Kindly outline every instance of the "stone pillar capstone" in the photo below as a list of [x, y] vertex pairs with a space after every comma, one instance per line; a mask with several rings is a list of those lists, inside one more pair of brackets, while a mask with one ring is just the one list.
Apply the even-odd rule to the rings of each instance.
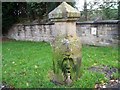
[[56, 82], [60, 84], [68, 85], [72, 85], [74, 81], [76, 81], [81, 75], [81, 69], [80, 71], [81, 63], [81, 45], [80, 40], [76, 33], [76, 21], [80, 16], [80, 12], [76, 9], [71, 6], [65, 2], [62, 2], [59, 6], [49, 13], [49, 19], [53, 22], [55, 23], [55, 38], [52, 42], [53, 52], [53, 72], [54, 74], [52, 78], [53, 82]]

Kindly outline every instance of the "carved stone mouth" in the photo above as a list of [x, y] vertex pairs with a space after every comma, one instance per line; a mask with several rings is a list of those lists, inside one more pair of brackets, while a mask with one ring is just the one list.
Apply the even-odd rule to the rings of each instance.
[[65, 82], [67, 85], [71, 85], [72, 82], [71, 78], [71, 74], [69, 70], [66, 75]]

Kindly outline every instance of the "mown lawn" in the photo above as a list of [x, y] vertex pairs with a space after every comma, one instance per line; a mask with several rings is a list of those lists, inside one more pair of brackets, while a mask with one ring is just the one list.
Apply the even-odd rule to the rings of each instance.
[[[18, 88], [60, 88], [67, 88], [67, 86], [57, 86], [50, 82], [49, 73], [52, 69], [52, 49], [50, 45], [50, 44], [42, 42], [33, 42], [15, 41], [8, 41], [2, 43], [2, 81], [7, 83], [7, 85], [12, 86]], [[87, 69], [93, 66], [106, 65], [110, 67], [114, 67], [119, 68], [118, 65], [118, 47], [101, 47], [87, 46], [83, 46], [82, 51], [82, 74], [81, 78], [77, 81], [76, 81], [72, 87], [73, 88], [94, 88], [95, 84], [95, 83], [99, 82], [107, 82], [108, 79], [106, 78], [104, 74], [102, 74], [99, 72], [93, 72]]]

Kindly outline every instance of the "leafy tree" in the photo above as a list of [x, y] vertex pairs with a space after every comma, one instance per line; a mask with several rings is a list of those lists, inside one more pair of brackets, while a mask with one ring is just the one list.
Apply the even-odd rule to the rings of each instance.
[[[89, 20], [93, 20], [104, 19], [102, 20], [109, 19], [117, 19], [118, 15], [118, 9], [116, 8], [117, 4], [117, 1], [113, 0], [112, 1], [104, 0], [102, 1], [104, 2], [100, 2], [99, 0], [95, 0], [92, 2], [88, 2], [87, 5], [87, 13], [84, 9], [83, 12], [83, 16], [85, 17], [86, 16], [85, 11], [87, 14], [87, 19]], [[85, 5], [84, 6], [85, 8]]]
[[[17, 18], [17, 12], [16, 14], [17, 10], [17, 7], [18, 9], [17, 3], [7, 2], [5, 3], [4, 1], [2, 4], [2, 27], [3, 33], [6, 33], [7, 32], [7, 28], [8, 30], [9, 28], [12, 24], [16, 22]], [[16, 7], [16, 10], [13, 9]]]
[[47, 16], [47, 15], [49, 12], [60, 4], [60, 2], [38, 2], [40, 3], [34, 2], [29, 2], [31, 3], [27, 3], [27, 9], [28, 13], [27, 13], [30, 19], [35, 20], [36, 18], [39, 19], [43, 19], [43, 17]]
[[[48, 13], [54, 9], [55, 8], [63, 2], [38, 2], [40, 3], [34, 2], [33, 3], [31, 2], [27, 4], [28, 6], [27, 10], [28, 8], [28, 16], [33, 18], [31, 19], [33, 20], [37, 18], [40, 19], [40, 20], [44, 18], [44, 17], [47, 18]], [[75, 4], [75, 2], [67, 2], [71, 5], [74, 6]]]
[[120, 0], [118, 3], [118, 18], [120, 21]]
[[103, 17], [102, 15], [103, 19], [117, 19], [117, 9], [115, 8], [115, 4], [117, 7], [117, 2], [116, 2], [114, 0], [111, 2], [105, 1], [100, 5], [99, 6], [99, 7], [102, 11], [102, 13]]
[[[3, 2], [2, 5], [2, 32], [5, 33], [6, 33], [9, 28], [15, 23], [23, 21], [28, 21], [32, 22], [34, 20], [38, 19], [40, 20], [44, 18], [44, 17], [47, 18], [48, 13], [60, 4], [62, 2]], [[71, 3], [70, 1], [69, 4], [71, 4], [73, 7], [75, 4], [75, 2]]]
[[87, 4], [86, 0], [84, 0], [84, 10], [85, 20], [87, 21], [88, 16], [87, 15]]

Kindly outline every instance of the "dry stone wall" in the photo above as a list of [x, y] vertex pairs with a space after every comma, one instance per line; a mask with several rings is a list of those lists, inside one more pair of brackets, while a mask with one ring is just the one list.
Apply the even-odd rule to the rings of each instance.
[[[119, 39], [119, 32], [118, 32], [120, 28], [118, 27], [120, 26], [118, 21], [107, 22], [103, 21], [105, 22], [78, 22], [76, 23], [77, 31], [77, 35], [80, 37], [82, 44], [87, 44], [91, 45], [104, 46], [114, 45], [118, 45]], [[49, 23], [51, 24], [28, 24], [30, 25], [17, 24], [13, 26], [12, 27], [9, 31], [8, 34], [8, 38], [15, 39], [15, 40], [32, 41], [42, 41], [51, 42], [54, 38], [57, 32], [55, 28], [55, 27], [54, 23]]]

